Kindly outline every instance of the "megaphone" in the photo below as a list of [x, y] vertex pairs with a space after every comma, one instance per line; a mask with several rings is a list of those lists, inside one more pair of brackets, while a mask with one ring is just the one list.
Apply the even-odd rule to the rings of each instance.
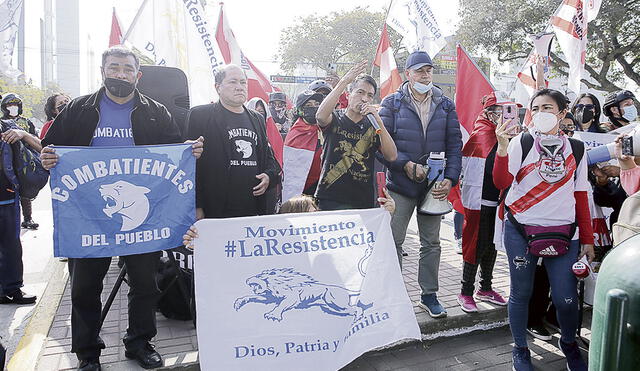
[[549, 66], [549, 57], [551, 49], [551, 42], [554, 36], [554, 33], [539, 33], [537, 34], [529, 35], [529, 37], [533, 43], [537, 55], [545, 59], [545, 71], [546, 73]]
[[425, 169], [427, 173], [427, 189], [424, 197], [417, 210], [417, 213], [424, 215], [443, 215], [451, 212], [453, 208], [451, 203], [446, 199], [435, 199], [432, 194], [433, 187], [437, 185], [444, 180], [444, 172], [446, 160], [444, 156], [444, 152], [432, 152], [429, 157]]
[[[592, 165], [596, 163], [608, 161], [616, 157], [615, 150], [615, 143], [608, 143], [610, 144], [603, 145], [589, 149], [586, 153], [588, 161], [588, 165]], [[632, 156], [640, 156], [640, 132], [637, 128], [627, 136], [623, 137], [622, 142], [622, 154]]]

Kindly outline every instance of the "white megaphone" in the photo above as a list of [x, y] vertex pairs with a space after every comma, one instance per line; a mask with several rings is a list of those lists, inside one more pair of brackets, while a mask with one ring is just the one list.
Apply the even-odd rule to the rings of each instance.
[[533, 43], [537, 55], [543, 58], [545, 62], [544, 65], [544, 73], [548, 72], [550, 61], [549, 57], [551, 49], [551, 43], [555, 33], [539, 33], [537, 34], [529, 35], [529, 37]]
[[442, 200], [436, 199], [433, 197], [432, 192], [434, 187], [444, 180], [444, 172], [446, 160], [444, 156], [444, 152], [432, 152], [429, 157], [425, 169], [427, 172], [427, 190], [425, 195], [417, 210], [418, 213], [424, 215], [443, 215], [452, 211], [452, 205], [446, 198]]

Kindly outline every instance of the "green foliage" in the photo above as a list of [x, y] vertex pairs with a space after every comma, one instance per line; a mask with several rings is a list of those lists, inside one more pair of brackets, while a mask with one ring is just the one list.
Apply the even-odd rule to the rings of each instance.
[[[281, 34], [279, 45], [279, 56], [282, 60], [281, 68], [290, 73], [295, 69], [298, 63], [308, 63], [317, 68], [327, 71], [329, 63], [337, 63], [339, 74], [346, 72], [351, 64], [365, 59], [372, 62], [375, 55], [377, 45], [384, 22], [385, 11], [373, 12], [361, 7], [357, 7], [352, 10], [336, 12], [323, 16], [310, 15], [297, 20], [295, 24], [284, 29]], [[388, 27], [392, 46], [397, 52], [400, 39], [399, 35]]]
[[[505, 0], [497, 1], [475, 0], [461, 0], [460, 5], [460, 26], [456, 36], [470, 51], [480, 48], [497, 54], [500, 61], [508, 61], [526, 57], [533, 46], [527, 35], [544, 31], [553, 12], [561, 5], [562, 0]], [[625, 76], [640, 85], [640, 39], [640, 2], [636, 0], [603, 0], [602, 7], [597, 18], [588, 25], [588, 50], [585, 68], [590, 77], [594, 79], [595, 83], [582, 79], [586, 85], [597, 90], [610, 91], [617, 90], [623, 82]], [[552, 53], [552, 66], [557, 74], [568, 75], [568, 66], [560, 53]]]
[[23, 83], [15, 83], [5, 77], [0, 75], [0, 95], [3, 95], [7, 93], [14, 93], [20, 96], [23, 102], [23, 116], [27, 118], [36, 118], [42, 121], [46, 121], [46, 116], [44, 112], [44, 106], [49, 95], [56, 93], [60, 91], [58, 87], [53, 85], [44, 90], [32, 85]]

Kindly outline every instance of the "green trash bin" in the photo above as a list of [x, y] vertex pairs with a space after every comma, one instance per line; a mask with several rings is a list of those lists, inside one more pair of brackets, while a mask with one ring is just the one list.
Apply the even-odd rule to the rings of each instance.
[[640, 370], [640, 235], [636, 235], [620, 244], [608, 254], [600, 268], [596, 285], [592, 322], [592, 335], [589, 353], [589, 370], [596, 371], [607, 371]]

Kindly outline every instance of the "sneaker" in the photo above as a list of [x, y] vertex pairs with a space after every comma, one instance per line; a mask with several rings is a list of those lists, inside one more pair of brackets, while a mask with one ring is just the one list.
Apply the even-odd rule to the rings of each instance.
[[431, 294], [422, 295], [421, 300], [416, 304], [420, 307], [427, 311], [431, 317], [436, 318], [446, 317], [447, 313], [443, 306], [439, 302], [437, 299], [437, 295], [435, 293]]
[[501, 306], [506, 306], [507, 302], [500, 294], [493, 290], [478, 290], [475, 294], [475, 299], [482, 301], [490, 302], [490, 303]]
[[460, 239], [456, 239], [455, 252], [462, 255], [463, 254], [462, 245], [462, 240]]
[[18, 291], [8, 295], [0, 296], [0, 304], [32, 304], [36, 302], [36, 295], [28, 295], [19, 289]]
[[512, 352], [512, 371], [534, 371], [531, 361], [530, 350], [526, 347], [518, 347], [514, 346]]
[[472, 296], [460, 294], [458, 294], [457, 297], [457, 301], [463, 311], [467, 313], [478, 312], [478, 309], [476, 305], [475, 301]]
[[26, 219], [25, 221], [21, 223], [21, 227], [26, 229], [37, 230], [39, 226], [39, 224], [34, 222], [32, 219]]
[[527, 328], [527, 332], [533, 337], [544, 341], [548, 341], [552, 339], [552, 337], [548, 330], [542, 325], [537, 325], [535, 326], [528, 326]]
[[567, 370], [572, 371], [587, 371], [588, 369], [586, 364], [582, 358], [579, 347], [576, 341], [570, 344], [565, 343], [559, 338], [559, 347], [562, 351], [566, 358], [567, 362]]

